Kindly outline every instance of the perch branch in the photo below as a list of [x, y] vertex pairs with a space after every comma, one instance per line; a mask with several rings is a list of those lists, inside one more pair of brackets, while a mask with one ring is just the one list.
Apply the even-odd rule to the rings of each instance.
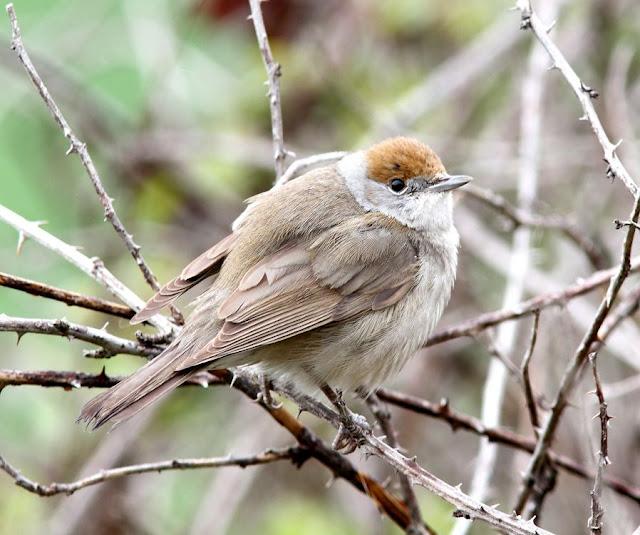
[[65, 303], [70, 306], [75, 306], [127, 319], [130, 319], [135, 313], [130, 307], [98, 298], [86, 296], [79, 293], [61, 289], [38, 282], [8, 274], [0, 272], [0, 286], [19, 290], [33, 295], [47, 298]]
[[228, 456], [224, 457], [175, 459], [157, 462], [146, 463], [102, 470], [94, 474], [70, 483], [58, 483], [42, 484], [29, 479], [24, 476], [0, 455], [0, 469], [7, 473], [14, 480], [15, 484], [34, 494], [45, 497], [61, 494], [71, 495], [81, 489], [111, 480], [137, 474], [175, 470], [185, 470], [234, 466], [242, 468], [270, 463], [283, 460], [289, 460], [299, 468], [308, 458], [308, 453], [302, 447], [290, 447], [283, 449], [271, 449], [264, 452], [248, 456]]
[[[96, 168], [84, 142], [75, 135], [33, 64], [24, 46], [16, 14], [12, 3], [6, 6], [12, 29], [11, 49], [16, 53], [19, 60], [57, 124], [70, 144], [67, 154], [77, 153], [97, 194], [104, 211], [104, 216], [110, 223], [127, 248], [143, 275], [145, 280], [155, 292], [160, 289], [157, 279], [145, 261], [141, 253], [141, 248], [133, 239], [132, 234], [127, 231], [114, 208], [113, 200], [106, 191]], [[180, 313], [174, 308], [172, 312], [177, 323], [183, 323], [183, 319]]]

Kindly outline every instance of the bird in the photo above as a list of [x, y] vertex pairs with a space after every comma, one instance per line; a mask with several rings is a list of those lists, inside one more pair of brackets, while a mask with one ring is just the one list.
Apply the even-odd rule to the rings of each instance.
[[163, 286], [130, 321], [137, 324], [149, 319], [206, 278], [212, 281], [194, 303], [194, 307], [183, 328], [163, 352], [116, 385], [90, 400], [83, 408], [78, 419], [95, 429], [106, 423], [119, 424], [162, 397], [200, 371], [251, 366], [267, 377], [290, 380], [315, 389], [370, 392], [398, 373], [412, 355], [425, 343], [448, 303], [456, 277], [459, 237], [453, 221], [452, 191], [470, 182], [469, 175], [449, 175], [438, 155], [422, 141], [407, 137], [390, 137], [366, 149], [350, 153], [332, 165], [314, 169], [282, 185], [248, 199], [246, 211], [233, 223], [232, 232], [188, 264], [178, 276]]

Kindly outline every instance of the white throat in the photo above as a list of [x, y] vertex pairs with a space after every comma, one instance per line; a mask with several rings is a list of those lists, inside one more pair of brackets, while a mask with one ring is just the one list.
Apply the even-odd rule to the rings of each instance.
[[445, 232], [453, 228], [452, 209], [452, 197], [450, 193], [424, 193], [404, 196], [392, 193], [385, 185], [368, 178], [366, 156], [363, 150], [348, 155], [338, 162], [337, 169], [344, 179], [347, 186], [358, 203], [367, 211], [376, 211], [392, 217], [408, 227], [425, 232]]

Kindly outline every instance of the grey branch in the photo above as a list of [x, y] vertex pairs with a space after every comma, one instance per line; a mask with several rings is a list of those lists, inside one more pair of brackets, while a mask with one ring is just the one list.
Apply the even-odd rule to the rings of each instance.
[[271, 449], [264, 452], [248, 456], [230, 456], [223, 457], [175, 459], [127, 466], [104, 470], [70, 483], [58, 483], [42, 484], [25, 477], [4, 458], [0, 455], [0, 469], [7, 473], [14, 480], [15, 484], [39, 496], [47, 497], [62, 494], [70, 495], [84, 488], [111, 480], [133, 475], [154, 472], [158, 473], [171, 470], [185, 470], [234, 466], [243, 468], [285, 460], [290, 460], [299, 466], [308, 458], [307, 451], [300, 447], [291, 447], [282, 449]]
[[539, 310], [534, 313], [534, 318], [527, 350], [522, 360], [521, 371], [524, 393], [531, 424], [535, 434], [538, 435], [539, 427], [539, 420], [536, 401], [530, 379], [529, 368], [530, 361], [536, 345], [539, 322], [540, 314]]
[[[568, 301], [590, 292], [611, 282], [618, 273], [619, 267], [596, 272], [587, 278], [580, 278], [572, 285], [560, 291], [542, 294], [522, 302], [511, 308], [489, 312], [455, 326], [444, 329], [431, 335], [427, 341], [425, 347], [435, 345], [453, 339], [465, 336], [471, 336], [505, 321], [515, 320], [534, 313], [534, 312], [551, 306], [564, 304]], [[637, 272], [640, 268], [640, 256], [636, 256], [630, 261], [629, 272]]]
[[261, 0], [249, 0], [251, 15], [259, 47], [267, 74], [268, 94], [270, 108], [273, 144], [276, 182], [284, 173], [288, 153], [284, 145], [280, 87], [281, 67], [273, 58], [260, 7]]
[[594, 393], [598, 399], [599, 411], [597, 415], [600, 421], [600, 450], [597, 455], [598, 459], [597, 469], [593, 487], [590, 493], [590, 517], [588, 521], [588, 525], [593, 535], [600, 535], [602, 532], [604, 509], [601, 503], [602, 488], [604, 472], [606, 467], [610, 462], [608, 455], [608, 433], [609, 423], [612, 418], [608, 414], [606, 401], [604, 395], [596, 363], [597, 353], [593, 352], [589, 357], [592, 369], [595, 388]]
[[598, 95], [597, 91], [584, 84], [556, 45], [549, 36], [548, 28], [544, 25], [532, 9], [530, 0], [517, 0], [516, 6], [522, 14], [521, 29], [531, 29], [535, 36], [545, 49], [553, 62], [553, 66], [559, 70], [577, 97], [582, 107], [584, 114], [583, 118], [588, 121], [603, 151], [604, 159], [608, 166], [607, 175], [613, 178], [619, 178], [635, 198], [640, 194], [638, 187], [618, 157], [616, 151], [619, 144], [612, 143], [606, 133], [592, 102]]
[[95, 328], [70, 322], [64, 319], [37, 319], [14, 317], [0, 314], [0, 331], [7, 332], [16, 332], [19, 340], [25, 333], [33, 333], [59, 336], [89, 342], [102, 348], [99, 352], [89, 352], [87, 356], [106, 357], [122, 353], [148, 357], [156, 355], [160, 352], [160, 348], [145, 346], [133, 341], [110, 334], [104, 328], [100, 329]]
[[[424, 523], [418, 502], [410, 480], [404, 473], [398, 472], [399, 481], [404, 499], [407, 504], [410, 513], [412, 522], [407, 531], [412, 535], [424, 535], [434, 533], [432, 529]], [[393, 448], [399, 448], [397, 432], [391, 420], [391, 414], [389, 410], [376, 394], [372, 394], [365, 399], [386, 438], [387, 443]]]
[[[108, 270], [100, 259], [96, 257], [90, 258], [81, 253], [77, 248], [66, 243], [42, 229], [39, 224], [31, 222], [0, 204], [0, 219], [16, 229], [21, 236], [30, 238], [59, 255], [69, 262], [77, 267], [98, 282], [124, 303], [135, 310], [140, 310], [145, 303], [136, 294], [127, 287]], [[175, 326], [163, 316], [158, 314], [148, 321], [166, 333], [170, 333], [175, 330]]]
[[[127, 231], [114, 208], [112, 199], [107, 193], [85, 143], [78, 138], [69, 125], [32, 62], [23, 44], [21, 34], [13, 4], [8, 4], [6, 8], [11, 24], [12, 33], [11, 48], [16, 54], [18, 58], [51, 114], [70, 144], [67, 154], [76, 153], [80, 159], [103, 207], [105, 219], [109, 221], [126, 246], [148, 284], [157, 291], [160, 287], [156, 278], [142, 256], [140, 246], [134, 242], [132, 234]], [[174, 317], [180, 323], [182, 319], [179, 313], [175, 310]]]
[[[569, 397], [575, 386], [581, 369], [590, 354], [598, 343], [598, 334], [611, 309], [620, 289], [631, 270], [631, 254], [636, 228], [630, 224], [626, 234], [622, 250], [620, 263], [609, 283], [607, 292], [601, 302], [591, 325], [583, 337], [573, 357], [566, 368], [552, 406], [551, 412], [540, 433], [536, 447], [523, 478], [523, 487], [516, 502], [521, 503], [523, 499], [530, 491], [547, 460], [547, 453], [552, 443], [563, 412], [569, 402]], [[629, 219], [636, 223], [640, 214], [640, 195], [635, 200]]]
[[609, 265], [607, 255], [598, 244], [577, 225], [567, 219], [557, 215], [541, 215], [513, 206], [502, 196], [490, 190], [469, 184], [461, 191], [471, 198], [481, 202], [496, 211], [516, 227], [523, 226], [542, 229], [557, 230], [563, 234], [579, 248], [583, 251], [595, 269], [603, 269]]
[[130, 307], [95, 297], [86, 296], [76, 292], [65, 290], [24, 278], [0, 272], [0, 286], [16, 289], [37, 296], [39, 296], [65, 303], [70, 306], [75, 306], [127, 319], [130, 319], [135, 313]]

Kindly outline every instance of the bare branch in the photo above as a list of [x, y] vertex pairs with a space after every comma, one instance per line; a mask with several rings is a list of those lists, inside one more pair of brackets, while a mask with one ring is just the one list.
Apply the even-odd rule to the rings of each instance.
[[[412, 521], [407, 532], [413, 535], [417, 535], [434, 534], [433, 530], [425, 524], [421, 514], [418, 502], [410, 480], [404, 473], [398, 471], [398, 475], [404, 499], [409, 509]], [[397, 432], [391, 421], [391, 413], [381, 400], [374, 393], [365, 398], [367, 403], [379, 424], [388, 444], [393, 448], [399, 448]]]
[[[439, 403], [433, 403], [423, 399], [392, 390], [381, 388], [376, 392], [379, 398], [391, 404], [420, 414], [447, 422], [453, 431], [462, 430], [487, 437], [490, 441], [530, 453], [534, 451], [536, 444], [534, 439], [520, 435], [511, 430], [501, 427], [487, 427], [478, 419], [454, 410], [450, 406], [448, 401], [444, 399]], [[578, 477], [592, 480], [596, 474], [569, 457], [549, 451], [549, 458], [555, 465]], [[640, 505], [640, 488], [634, 487], [628, 483], [619, 479], [605, 476], [604, 483], [616, 492], [635, 501]]]
[[[78, 249], [64, 242], [40, 228], [38, 224], [31, 222], [0, 204], [0, 219], [16, 229], [20, 234], [36, 241], [46, 248], [54, 252], [83, 271], [107, 289], [112, 294], [134, 310], [139, 310], [144, 306], [144, 302], [109, 271], [98, 257], [90, 258], [81, 253]], [[158, 314], [148, 321], [163, 331], [169, 333], [175, 331], [175, 326], [163, 316]]]
[[344, 151], [337, 151], [333, 152], [323, 153], [296, 160], [288, 166], [285, 173], [276, 181], [275, 186], [281, 185], [300, 175], [305, 173], [314, 168], [326, 165], [330, 165], [340, 160], [348, 153]]
[[[622, 285], [630, 272], [631, 264], [630, 260], [635, 230], [635, 226], [629, 226], [625, 238], [619, 266], [615, 275], [610, 281], [607, 292], [600, 305], [590, 327], [583, 337], [572, 359], [565, 370], [549, 416], [539, 436], [537, 444], [523, 479], [523, 486], [517, 502], [521, 503], [525, 495], [529, 493], [547, 460], [547, 452], [550, 447], [562, 415], [569, 402], [569, 397], [574, 388], [581, 369], [598, 340], [598, 333], [610, 311]], [[629, 219], [636, 223], [640, 214], [640, 195], [635, 200]]]
[[535, 36], [545, 49], [553, 62], [554, 67], [560, 71], [577, 97], [582, 107], [584, 114], [584, 119], [588, 120], [595, 135], [603, 150], [604, 159], [608, 166], [607, 171], [607, 176], [620, 179], [635, 198], [640, 194], [638, 187], [616, 154], [616, 150], [619, 144], [612, 143], [606, 133], [591, 101], [599, 96], [596, 91], [585, 84], [578, 76], [559, 49], [549, 36], [548, 30], [532, 9], [530, 0], [517, 0], [516, 5], [522, 14], [521, 29], [531, 29]]
[[[453, 339], [465, 336], [470, 336], [503, 322], [521, 318], [548, 307], [561, 304], [590, 292], [613, 281], [618, 272], [618, 268], [611, 269], [595, 272], [587, 278], [580, 278], [572, 285], [562, 290], [539, 295], [516, 305], [510, 308], [482, 314], [475, 318], [462, 323], [456, 326], [444, 329], [431, 335], [427, 341], [425, 347], [435, 345]], [[630, 260], [629, 273], [635, 272], [640, 269], [640, 255]]]
[[19, 340], [25, 333], [33, 333], [60, 336], [70, 339], [76, 339], [92, 343], [104, 349], [98, 353], [86, 354], [89, 356], [105, 358], [121, 353], [148, 357], [156, 355], [160, 352], [161, 348], [145, 346], [133, 341], [115, 336], [107, 332], [105, 328], [99, 329], [70, 322], [64, 319], [53, 320], [49, 319], [37, 319], [13, 317], [0, 313], [0, 331], [7, 332], [16, 332]]
[[16, 289], [33, 295], [47, 298], [65, 303], [70, 306], [75, 306], [127, 319], [129, 319], [136, 313], [129, 307], [95, 297], [86, 296], [79, 293], [61, 289], [38, 282], [8, 274], [0, 272], [0, 286]]
[[309, 458], [308, 454], [304, 448], [298, 447], [291, 447], [283, 449], [271, 449], [264, 452], [248, 456], [228, 456], [224, 457], [175, 459], [157, 462], [140, 464], [102, 470], [92, 475], [70, 483], [58, 483], [42, 484], [29, 479], [24, 476], [0, 455], [0, 469], [7, 473], [14, 480], [15, 484], [34, 494], [45, 497], [61, 494], [71, 495], [81, 489], [111, 480], [133, 475], [154, 472], [161, 472], [173, 470], [185, 470], [234, 466], [242, 468], [270, 463], [283, 460], [289, 460], [299, 467]]
[[604, 395], [596, 363], [597, 353], [593, 352], [589, 357], [592, 369], [595, 387], [594, 393], [598, 399], [599, 407], [599, 411], [597, 415], [600, 420], [600, 450], [597, 455], [598, 459], [597, 469], [593, 487], [590, 494], [591, 498], [591, 505], [590, 509], [591, 515], [588, 521], [588, 525], [593, 535], [600, 535], [602, 532], [604, 509], [601, 503], [602, 487], [604, 473], [606, 466], [610, 464], [610, 460], [608, 456], [608, 429], [611, 418], [607, 411], [607, 404]]
[[[121, 381], [124, 377], [108, 376], [104, 368], [100, 374], [88, 374], [88, 373], [51, 370], [41, 371], [24, 371], [0, 369], [0, 390], [6, 386], [24, 386], [59, 387], [68, 390], [79, 388], [109, 388]], [[195, 375], [180, 386], [198, 386], [204, 388], [224, 384], [220, 379], [206, 372], [203, 372]]]
[[516, 227], [524, 226], [543, 229], [556, 230], [562, 233], [579, 248], [583, 251], [595, 269], [603, 269], [609, 264], [606, 252], [577, 225], [565, 218], [555, 215], [541, 215], [513, 206], [502, 196], [490, 190], [469, 183], [461, 192], [481, 202], [499, 213]]
[[250, 18], [252, 19], [259, 47], [267, 74], [268, 94], [271, 116], [275, 174], [276, 174], [276, 183], [284, 173], [286, 161], [288, 153], [285, 148], [283, 134], [283, 126], [280, 89], [281, 66], [274, 59], [271, 50], [263, 19], [260, 4], [262, 0], [249, 0], [251, 13]]
[[[103, 207], [105, 219], [109, 221], [127, 248], [151, 288], [157, 291], [160, 287], [155, 276], [145, 261], [141, 253], [141, 247], [133, 241], [133, 236], [125, 228], [113, 206], [113, 200], [107, 193], [87, 148], [86, 144], [77, 137], [66, 120], [34, 66], [23, 44], [21, 34], [13, 4], [7, 4], [6, 9], [11, 23], [12, 33], [11, 48], [15, 53], [54, 119], [70, 143], [67, 154], [76, 153], [80, 159]], [[183, 319], [177, 309], [173, 309], [174, 317], [178, 323], [182, 323]]]
[[539, 324], [540, 312], [536, 310], [534, 317], [528, 348], [522, 360], [521, 368], [521, 372], [523, 383], [523, 387], [531, 424], [535, 434], [537, 437], [540, 426], [536, 403], [530, 379], [529, 370], [529, 364], [535, 348]]

